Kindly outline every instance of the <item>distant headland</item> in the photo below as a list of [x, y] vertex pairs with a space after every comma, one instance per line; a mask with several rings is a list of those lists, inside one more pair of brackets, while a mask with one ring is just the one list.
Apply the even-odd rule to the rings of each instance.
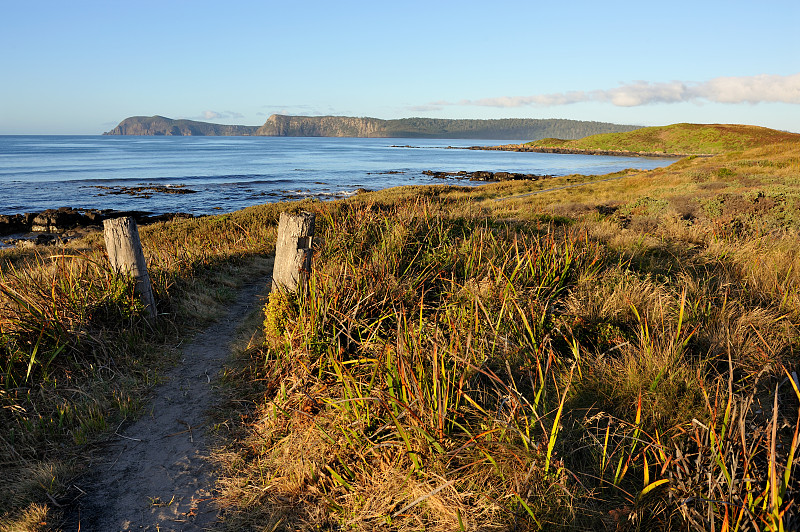
[[126, 118], [113, 129], [102, 134], [109, 135], [174, 136], [248, 136], [255, 135], [259, 126], [224, 125], [183, 119], [177, 120], [155, 115], [150, 117], [138, 116]]
[[456, 119], [412, 118], [385, 120], [367, 117], [323, 116], [293, 116], [272, 114], [262, 126], [225, 125], [182, 119], [175, 120], [161, 116], [145, 117], [141, 116], [129, 117], [103, 135], [190, 136], [271, 136], [294, 137], [352, 137], [375, 138], [427, 138], [535, 140], [551, 137], [566, 139], [576, 139], [603, 133], [620, 133], [635, 130], [642, 126], [562, 119]]

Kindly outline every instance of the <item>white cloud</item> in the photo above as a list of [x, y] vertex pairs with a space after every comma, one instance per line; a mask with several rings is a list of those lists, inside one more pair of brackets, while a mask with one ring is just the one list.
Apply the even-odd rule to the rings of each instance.
[[770, 75], [765, 74], [749, 77], [722, 77], [713, 79], [699, 87], [699, 97], [703, 97], [709, 100], [722, 103], [757, 103], [761, 102], [782, 103], [791, 103], [796, 104], [800, 103], [800, 73], [788, 76]]
[[745, 103], [755, 104], [760, 102], [800, 104], [800, 73], [786, 76], [765, 74], [754, 76], [732, 77], [719, 77], [703, 82], [684, 82], [680, 81], [662, 82], [637, 81], [621, 85], [617, 88], [586, 91], [570, 91], [559, 93], [524, 96], [506, 96], [473, 100], [464, 100], [457, 103], [435, 102], [429, 105], [460, 105], [483, 106], [507, 108], [529, 106], [547, 106], [566, 105], [584, 102], [605, 102], [622, 107], [631, 107], [654, 104], [689, 102], [708, 102], [738, 104]]
[[591, 93], [593, 100], [609, 102], [616, 106], [631, 107], [656, 103], [677, 103], [689, 100], [691, 97], [686, 84], [677, 81], [671, 82], [651, 83], [644, 81], [639, 81], [613, 89], [595, 91]]
[[472, 105], [496, 107], [518, 107], [530, 105], [548, 106], [559, 105], [563, 105], [585, 101], [589, 99], [586, 92], [582, 91], [569, 91], [564, 93], [544, 94], [530, 96], [504, 97], [486, 98], [472, 101], [466, 100], [459, 102], [462, 105]]

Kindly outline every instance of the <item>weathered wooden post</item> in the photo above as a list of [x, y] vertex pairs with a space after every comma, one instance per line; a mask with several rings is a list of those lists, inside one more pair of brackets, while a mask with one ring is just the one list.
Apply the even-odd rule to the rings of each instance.
[[280, 288], [291, 292], [296, 290], [299, 284], [304, 285], [311, 270], [312, 245], [315, 223], [315, 213], [303, 212], [296, 214], [281, 213], [279, 221], [272, 285], [273, 290]]
[[104, 238], [111, 266], [116, 272], [130, 275], [136, 280], [135, 291], [140, 297], [150, 318], [154, 318], [156, 314], [155, 302], [136, 223], [131, 216], [104, 220]]

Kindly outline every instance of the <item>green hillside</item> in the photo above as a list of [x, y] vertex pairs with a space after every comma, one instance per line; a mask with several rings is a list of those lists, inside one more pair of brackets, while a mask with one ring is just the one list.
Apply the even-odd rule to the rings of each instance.
[[739, 151], [750, 148], [800, 139], [800, 135], [754, 126], [722, 124], [697, 124], [681, 123], [667, 126], [642, 128], [630, 132], [599, 134], [576, 140], [549, 138], [530, 142], [525, 145], [540, 148], [556, 148], [586, 150], [619, 150], [635, 152], [659, 152], [683, 154], [716, 154], [733, 151]]

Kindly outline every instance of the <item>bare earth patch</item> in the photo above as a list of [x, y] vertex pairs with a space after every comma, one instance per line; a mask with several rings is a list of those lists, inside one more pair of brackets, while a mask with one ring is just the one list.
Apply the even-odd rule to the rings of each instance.
[[238, 327], [249, 313], [261, 303], [268, 284], [264, 281], [243, 287], [226, 315], [183, 348], [181, 363], [167, 374], [166, 382], [156, 387], [152, 400], [139, 420], [113, 435], [108, 444], [91, 468], [90, 472], [74, 485], [83, 492], [64, 527], [65, 531], [84, 530], [99, 531], [139, 530], [150, 531], [198, 531], [210, 528], [217, 519], [217, 508], [213, 505], [214, 470], [208, 458], [206, 427], [209, 410], [217, 400], [215, 393], [217, 375], [228, 357]]

